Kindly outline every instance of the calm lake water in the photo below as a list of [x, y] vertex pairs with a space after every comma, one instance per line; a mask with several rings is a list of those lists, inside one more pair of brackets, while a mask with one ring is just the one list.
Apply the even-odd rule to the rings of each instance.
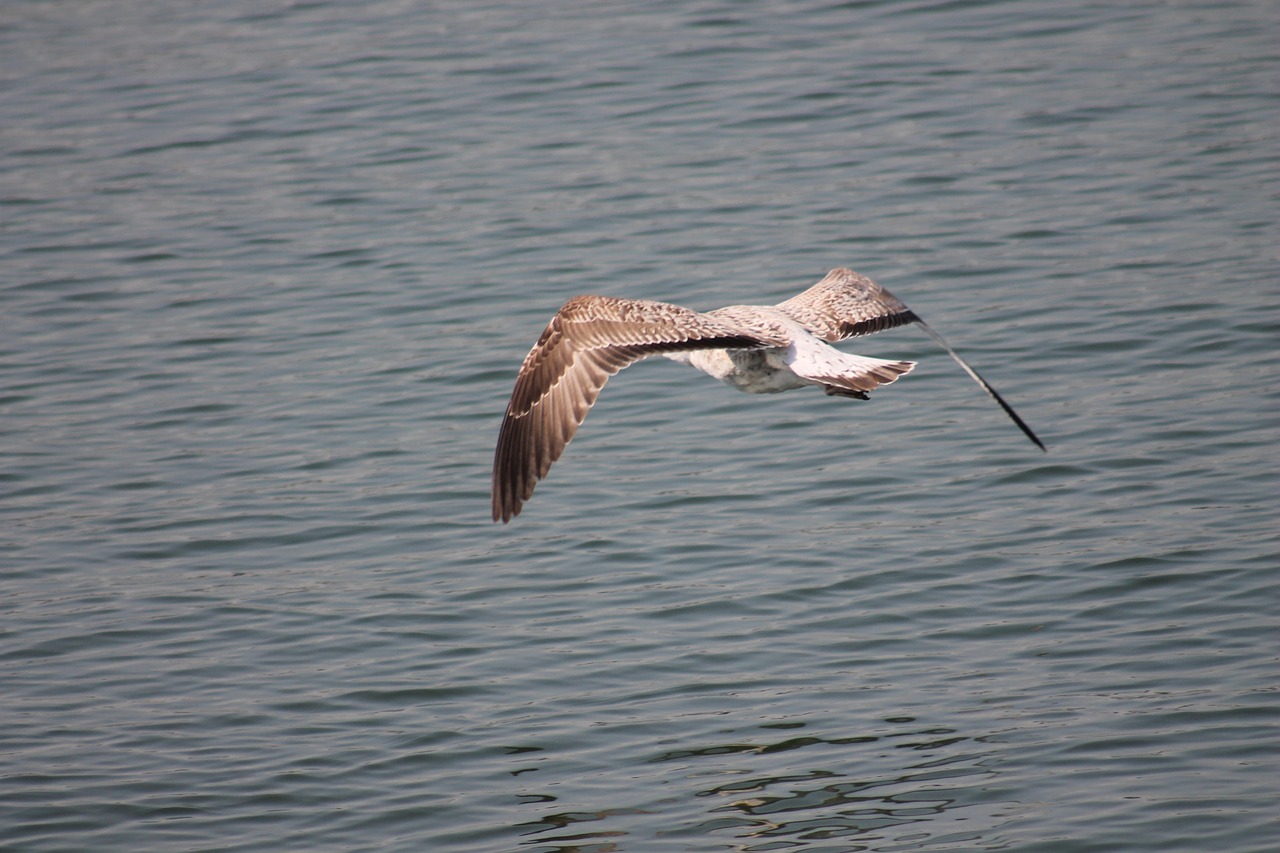
[[[1280, 226], [1280, 20], [1273, 3], [800, 2], [18, 2], [0, 8], [0, 847], [5, 851], [1161, 851], [1280, 850]], [[697, 308], [785, 299], [838, 265], [872, 275], [933, 323], [1009, 398], [1050, 447], [1041, 455], [924, 334], [901, 328], [844, 348], [921, 362], [914, 374], [863, 403], [810, 392], [750, 398], [663, 359], [634, 366], [611, 383], [577, 439], [512, 525], [488, 521], [493, 442], [519, 363], [553, 311], [577, 292], [672, 300]]]

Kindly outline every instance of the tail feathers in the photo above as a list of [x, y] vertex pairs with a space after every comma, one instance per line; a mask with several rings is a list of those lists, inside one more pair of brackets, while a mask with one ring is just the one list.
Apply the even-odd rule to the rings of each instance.
[[851, 392], [846, 395], [865, 398], [865, 394], [881, 386], [892, 383], [915, 367], [915, 362], [886, 360], [842, 352], [822, 344], [815, 347], [798, 348], [789, 365], [796, 374], [824, 385], [829, 394], [838, 394], [842, 391]]

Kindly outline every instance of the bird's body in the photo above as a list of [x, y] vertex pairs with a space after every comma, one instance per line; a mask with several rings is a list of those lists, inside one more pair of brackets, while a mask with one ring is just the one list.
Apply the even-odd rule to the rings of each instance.
[[699, 349], [664, 353], [667, 358], [688, 364], [739, 390], [749, 393], [777, 393], [813, 385], [824, 386], [832, 395], [846, 391], [863, 394], [881, 384], [887, 384], [911, 370], [914, 364], [910, 362], [891, 362], [843, 353], [814, 336], [809, 329], [778, 307], [741, 305], [717, 309], [706, 314], [754, 334], [773, 345], [755, 349]]
[[554, 316], [523, 363], [500, 431], [493, 472], [493, 518], [504, 522], [517, 515], [537, 484], [564, 450], [610, 375], [643, 358], [659, 354], [692, 366], [746, 393], [776, 393], [809, 386], [821, 386], [828, 395], [866, 399], [869, 392], [911, 371], [913, 362], [884, 360], [844, 353], [828, 343], [911, 323], [919, 324], [994, 398], [1032, 441], [1045, 447], [997, 393], [905, 304], [870, 280], [847, 269], [836, 269], [807, 291], [775, 306], [738, 305], [701, 313], [667, 303], [596, 296], [573, 297]]

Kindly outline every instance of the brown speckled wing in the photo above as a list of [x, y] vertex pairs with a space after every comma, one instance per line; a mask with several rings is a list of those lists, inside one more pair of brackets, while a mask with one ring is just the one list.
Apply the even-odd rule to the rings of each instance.
[[667, 303], [596, 296], [579, 296], [568, 301], [552, 319], [522, 364], [500, 431], [493, 466], [492, 497], [493, 520], [506, 522], [519, 513], [539, 481], [561, 455], [611, 375], [639, 360], [654, 354], [702, 348], [753, 348], [769, 345], [768, 340], [720, 320]]
[[864, 335], [916, 322], [918, 318], [908, 307], [889, 292], [866, 277], [844, 268], [830, 270], [821, 281], [802, 293], [777, 305], [778, 309], [793, 317], [818, 337], [829, 342], [839, 341], [855, 336]]
[[913, 323], [918, 325], [955, 360], [958, 365], [993, 399], [1028, 438], [1043, 451], [1046, 446], [997, 391], [951, 347], [944, 338], [892, 294], [866, 277], [844, 268], [832, 269], [819, 283], [799, 295], [776, 306], [810, 329], [815, 335], [831, 342]]

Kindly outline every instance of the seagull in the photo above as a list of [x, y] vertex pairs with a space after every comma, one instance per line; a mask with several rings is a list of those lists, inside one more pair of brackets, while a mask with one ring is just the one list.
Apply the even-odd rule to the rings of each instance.
[[1041, 451], [1047, 448], [1005, 400], [931, 327], [890, 292], [852, 270], [837, 267], [809, 289], [775, 306], [735, 305], [702, 313], [664, 302], [588, 295], [572, 297], [552, 318], [522, 364], [499, 433], [492, 475], [492, 517], [505, 523], [515, 517], [572, 438], [611, 375], [640, 360], [657, 354], [690, 365], [743, 392], [765, 395], [815, 385], [828, 395], [865, 400], [873, 389], [892, 383], [915, 368], [914, 362], [886, 360], [845, 353], [827, 344], [913, 323], [925, 330], [999, 406]]

